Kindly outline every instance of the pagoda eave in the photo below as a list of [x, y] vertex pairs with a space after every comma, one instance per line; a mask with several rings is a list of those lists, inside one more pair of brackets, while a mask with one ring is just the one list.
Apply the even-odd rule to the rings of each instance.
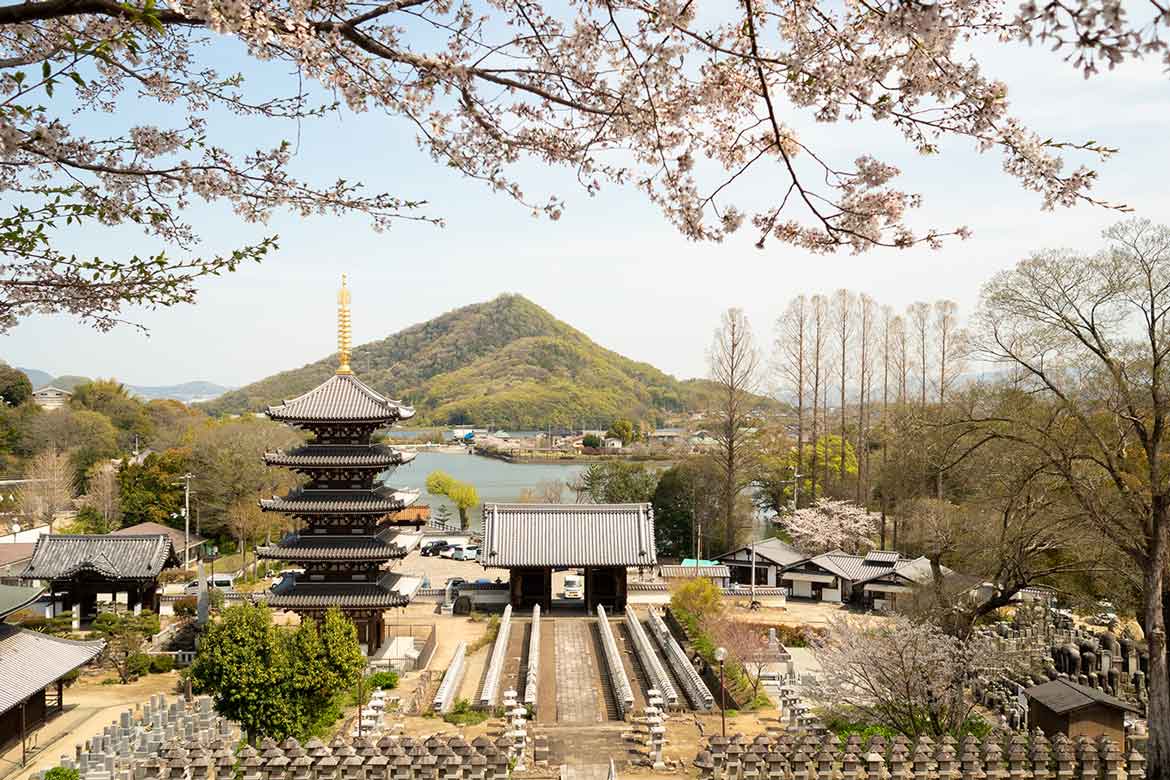
[[344, 562], [348, 561], [372, 563], [382, 563], [405, 558], [409, 552], [404, 548], [393, 545], [382, 547], [374, 547], [367, 550], [359, 549], [340, 549], [322, 546], [310, 548], [293, 546], [289, 547], [276, 545], [271, 547], [261, 547], [256, 549], [256, 556], [261, 559], [278, 560], [292, 562]]

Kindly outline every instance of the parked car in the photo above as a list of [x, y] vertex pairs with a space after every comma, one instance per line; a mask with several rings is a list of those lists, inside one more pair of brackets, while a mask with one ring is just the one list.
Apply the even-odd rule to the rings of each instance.
[[456, 589], [461, 585], [466, 584], [465, 578], [459, 577], [452, 577], [447, 580], [446, 586]]
[[451, 558], [455, 560], [472, 561], [477, 559], [478, 555], [478, 546], [461, 545], [455, 547], [452, 553]]
[[452, 546], [450, 543], [444, 540], [436, 540], [425, 543], [420, 550], [421, 556], [429, 557], [438, 556], [445, 550]]
[[565, 576], [563, 594], [565, 599], [579, 599], [583, 598], [583, 591], [581, 578], [575, 575]]
[[448, 543], [446, 546], [441, 549], [439, 553], [440, 557], [449, 558], [453, 558], [455, 551], [459, 546]]
[[[225, 590], [232, 590], [234, 586], [234, 576], [226, 574], [219, 574], [207, 578], [207, 587]], [[197, 595], [199, 590], [199, 584], [198, 580], [192, 580], [186, 586], [184, 590], [185, 594], [192, 595]]]

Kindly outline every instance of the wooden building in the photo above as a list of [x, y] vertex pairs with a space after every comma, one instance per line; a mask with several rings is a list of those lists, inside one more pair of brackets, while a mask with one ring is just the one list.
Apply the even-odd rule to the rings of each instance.
[[1125, 713], [1140, 713], [1137, 707], [1094, 688], [1063, 679], [1058, 679], [1024, 690], [1028, 701], [1028, 724], [1031, 729], [1040, 728], [1048, 738], [1061, 734], [1071, 738], [1086, 737], [1094, 741], [1105, 736], [1125, 748]]
[[30, 561], [22, 576], [23, 581], [40, 583], [48, 588], [54, 614], [74, 611], [74, 629], [97, 616], [99, 601], [107, 600], [136, 612], [144, 608], [158, 612], [158, 579], [163, 569], [179, 565], [170, 536], [161, 533], [136, 535], [94, 535], [48, 534], [38, 538]]
[[581, 569], [583, 573], [583, 607], [591, 614], [599, 604], [617, 610], [624, 609], [627, 598], [627, 568], [645, 569], [656, 565], [653, 513], [649, 504], [486, 504], [483, 511], [484, 532], [479, 561], [486, 568], [510, 569], [510, 598], [514, 609], [529, 608], [538, 603], [545, 611], [552, 608], [552, 574], [556, 570]]
[[0, 753], [18, 741], [22, 746], [21, 765], [25, 764], [26, 756], [24, 750], [28, 737], [50, 717], [62, 711], [64, 706], [64, 688], [62, 678], [99, 655], [104, 642], [77, 642], [25, 629], [3, 622], [7, 616], [26, 608], [38, 599], [44, 590], [39, 587], [0, 586]]
[[284, 561], [304, 569], [304, 573], [284, 578], [267, 602], [272, 608], [295, 612], [303, 618], [319, 619], [331, 606], [341, 609], [357, 628], [359, 639], [372, 656], [383, 643], [386, 609], [406, 606], [421, 580], [401, 577], [382, 568], [391, 561], [405, 557], [420, 536], [400, 534], [404, 526], [418, 527], [426, 521], [418, 514], [403, 516], [402, 511], [417, 499], [417, 493], [398, 491], [375, 483], [379, 474], [406, 462], [414, 457], [370, 441], [374, 431], [414, 415], [412, 407], [385, 398], [355, 377], [349, 364], [350, 350], [349, 292], [343, 281], [339, 297], [339, 366], [333, 376], [307, 393], [267, 410], [269, 418], [300, 428], [313, 435], [308, 444], [287, 452], [266, 453], [266, 464], [292, 469], [308, 478], [307, 484], [286, 495], [260, 501], [262, 510], [287, 514], [301, 521], [302, 529], [256, 552], [262, 558]]
[[731, 582], [750, 585], [752, 581], [754, 552], [755, 584], [759, 586], [779, 587], [781, 574], [784, 568], [807, 557], [802, 553], [778, 538], [771, 538], [741, 547], [719, 556], [716, 560], [729, 568]]
[[68, 404], [72, 395], [71, 391], [51, 386], [44, 386], [33, 391], [32, 396], [33, 402], [43, 409], [49, 411], [62, 408]]
[[170, 537], [177, 557], [179, 561], [195, 561], [201, 558], [207, 544], [207, 540], [195, 533], [188, 534], [184, 529], [178, 529], [152, 522], [145, 522], [111, 531], [112, 535], [124, 535], [165, 534]]

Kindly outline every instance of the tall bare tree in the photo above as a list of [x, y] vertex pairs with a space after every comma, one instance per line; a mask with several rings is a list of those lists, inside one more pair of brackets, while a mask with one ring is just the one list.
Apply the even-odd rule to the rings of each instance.
[[858, 312], [858, 428], [856, 440], [857, 459], [858, 465], [856, 499], [857, 504], [867, 505], [869, 499], [869, 455], [868, 451], [869, 413], [871, 398], [874, 353], [876, 349], [878, 309], [876, 301], [865, 293], [859, 297]]
[[840, 432], [840, 460], [838, 472], [838, 478], [842, 492], [845, 486], [847, 455], [847, 415], [846, 394], [850, 376], [848, 368], [851, 345], [857, 325], [857, 299], [855, 294], [843, 288], [834, 292], [832, 316], [839, 368]]
[[1170, 545], [1170, 228], [1135, 219], [1107, 229], [1108, 248], [1090, 256], [1067, 251], [1043, 251], [996, 276], [984, 289], [977, 320], [977, 356], [1024, 370], [1021, 391], [1006, 396], [1012, 400], [973, 418], [994, 436], [1025, 449], [1055, 476], [1091, 523], [1133, 562], [1121, 575], [1130, 577], [1141, 598], [1140, 619], [1149, 650], [1147, 777], [1170, 778], [1170, 690], [1164, 601]]
[[907, 311], [907, 322], [910, 327], [916, 351], [917, 367], [920, 386], [920, 410], [925, 411], [927, 400], [927, 389], [930, 371], [929, 366], [928, 349], [931, 320], [930, 316], [931, 310], [930, 304], [921, 301], [911, 304]]
[[114, 463], [106, 461], [96, 465], [90, 470], [86, 494], [83, 498], [84, 504], [92, 508], [101, 519], [101, 528], [92, 532], [107, 533], [118, 528], [121, 520], [121, 511], [116, 467]]
[[796, 432], [796, 464], [794, 478], [794, 504], [799, 508], [799, 475], [803, 468], [804, 444], [806, 345], [809, 336], [811, 307], [808, 298], [802, 294], [792, 299], [777, 322], [775, 347], [777, 366], [783, 386], [792, 389], [795, 393], [797, 413]]
[[935, 339], [938, 377], [937, 398], [940, 405], [945, 403], [947, 393], [962, 370], [962, 355], [965, 335], [961, 329], [958, 314], [958, 305], [952, 300], [938, 300], [933, 305]]
[[810, 363], [805, 375], [811, 381], [810, 392], [812, 408], [811, 452], [809, 474], [811, 488], [809, 500], [813, 500], [817, 494], [818, 466], [819, 455], [818, 450], [819, 436], [822, 429], [818, 410], [821, 406], [822, 388], [826, 386], [824, 361], [828, 337], [828, 303], [825, 297], [818, 294], [810, 298], [810, 335], [808, 356]]
[[750, 471], [755, 455], [752, 415], [752, 394], [758, 390], [760, 359], [750, 324], [741, 309], [731, 308], [722, 315], [720, 327], [715, 332], [709, 355], [711, 378], [718, 386], [715, 433], [716, 445], [714, 455], [721, 469], [721, 507], [724, 524], [724, 545], [727, 550], [734, 549], [739, 535], [736, 507], [738, 495], [750, 478]]
[[[889, 305], [883, 305], [881, 309], [882, 325], [882, 414], [881, 424], [882, 432], [881, 467], [884, 473], [888, 466], [888, 454], [890, 447], [889, 437], [890, 427], [889, 407], [890, 395], [890, 369], [896, 369], [894, 347], [896, 337], [895, 326], [898, 319]], [[880, 548], [886, 549], [888, 498], [884, 489], [881, 496]]]
[[32, 457], [25, 470], [26, 482], [21, 489], [21, 503], [23, 512], [38, 524], [51, 524], [57, 514], [71, 508], [77, 489], [74, 468], [67, 453], [52, 449], [48, 449]]

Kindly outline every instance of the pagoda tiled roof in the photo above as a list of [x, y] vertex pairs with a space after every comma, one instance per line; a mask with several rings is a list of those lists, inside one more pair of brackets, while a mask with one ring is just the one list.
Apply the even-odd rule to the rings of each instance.
[[276, 511], [297, 514], [389, 514], [412, 504], [419, 497], [417, 492], [396, 490], [385, 486], [368, 490], [340, 490], [303, 488], [290, 492], [287, 496], [260, 500], [260, 506], [267, 511]]
[[302, 581], [300, 576], [292, 579], [291, 583], [272, 593], [267, 599], [268, 605], [275, 609], [326, 609], [330, 607], [345, 609], [386, 609], [405, 606], [410, 602], [410, 594], [395, 587], [400, 579], [397, 575], [386, 574], [376, 582], [312, 582]]
[[257, 549], [257, 555], [261, 558], [295, 561], [385, 561], [406, 557], [410, 548], [395, 543], [394, 538], [398, 533], [397, 527], [389, 526], [377, 534], [361, 536], [335, 534], [290, 534], [275, 544]]
[[415, 453], [400, 451], [384, 445], [344, 445], [310, 444], [287, 451], [277, 451], [266, 453], [264, 457], [266, 463], [271, 466], [294, 468], [387, 468], [410, 462], [415, 458]]
[[274, 420], [296, 423], [366, 423], [387, 424], [414, 416], [414, 408], [386, 398], [351, 374], [335, 374], [322, 384], [298, 397], [286, 401], [282, 404], [268, 407], [267, 415]]

